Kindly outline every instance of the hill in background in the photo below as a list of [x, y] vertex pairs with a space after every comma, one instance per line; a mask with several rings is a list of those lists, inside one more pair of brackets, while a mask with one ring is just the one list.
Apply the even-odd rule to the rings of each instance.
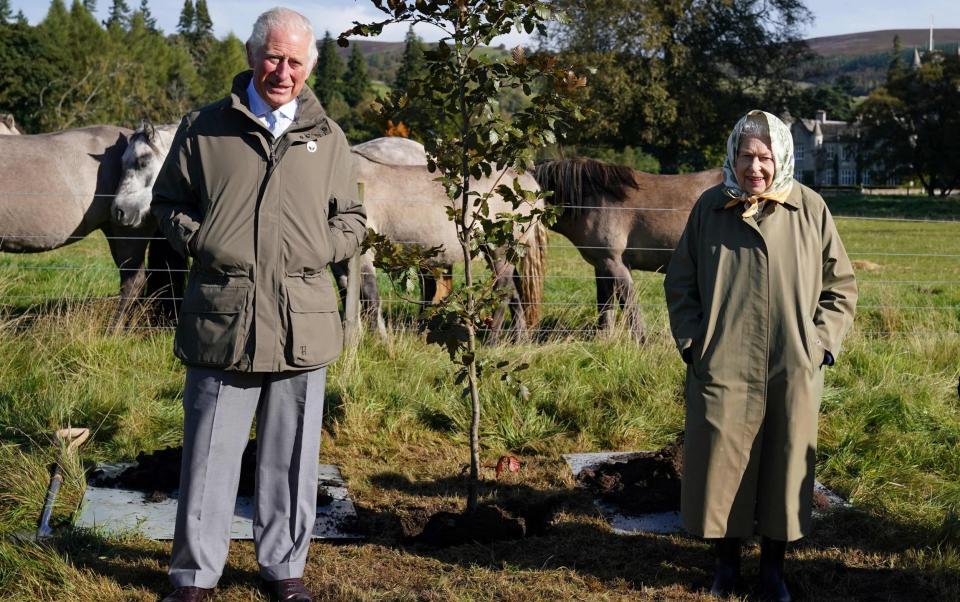
[[[894, 37], [899, 35], [902, 49], [901, 57], [908, 65], [912, 63], [915, 48], [923, 51], [929, 46], [929, 29], [901, 29], [864, 32], [807, 39], [807, 43], [816, 58], [806, 64], [799, 66], [795, 76], [797, 80], [817, 84], [836, 84], [840, 78], [848, 78], [852, 81], [854, 95], [866, 95], [885, 81], [887, 68], [890, 63]], [[956, 53], [960, 42], [960, 29], [934, 29], [935, 48], [946, 53]]]
[[[929, 29], [902, 29], [898, 30], [882, 30], [813, 38], [806, 40], [811, 50], [823, 57], [830, 57], [868, 55], [880, 53], [889, 53], [893, 47], [894, 36], [899, 35], [903, 48], [911, 50], [915, 47], [922, 49], [928, 48], [929, 36]], [[960, 40], [960, 29], [934, 29], [934, 40], [936, 45], [955, 50]]]

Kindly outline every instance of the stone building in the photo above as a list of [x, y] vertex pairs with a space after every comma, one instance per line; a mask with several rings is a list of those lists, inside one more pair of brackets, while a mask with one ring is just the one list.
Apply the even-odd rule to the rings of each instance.
[[859, 133], [857, 124], [828, 119], [825, 111], [819, 110], [813, 119], [795, 119], [788, 115], [784, 115], [784, 120], [790, 128], [794, 142], [795, 162], [795, 177], [804, 184], [816, 188], [827, 186], [845, 186], [876, 185], [880, 182], [871, 182], [871, 175], [868, 169], [862, 172], [858, 161]]

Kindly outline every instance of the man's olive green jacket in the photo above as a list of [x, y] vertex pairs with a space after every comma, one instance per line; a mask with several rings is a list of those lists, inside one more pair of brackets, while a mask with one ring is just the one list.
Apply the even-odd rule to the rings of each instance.
[[335, 292], [327, 269], [329, 264], [353, 256], [365, 236], [365, 212], [359, 200], [352, 156], [346, 138], [306, 86], [301, 93], [295, 122], [276, 139], [249, 110], [246, 89], [253, 72], [237, 75], [231, 96], [184, 116], [154, 187], [151, 210], [165, 236], [176, 249], [193, 259], [174, 344], [174, 352], [185, 364], [251, 372], [271, 372], [305, 370], [323, 366], [337, 359], [342, 346], [342, 331]]

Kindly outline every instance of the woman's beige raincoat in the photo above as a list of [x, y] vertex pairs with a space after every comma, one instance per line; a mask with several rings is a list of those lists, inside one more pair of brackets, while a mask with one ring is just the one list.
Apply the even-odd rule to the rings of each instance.
[[[791, 541], [808, 534], [811, 514], [819, 405], [822, 391], [824, 351], [838, 356], [843, 337], [852, 323], [857, 293], [853, 271], [829, 211], [820, 195], [793, 180], [788, 193], [756, 218], [744, 216], [739, 204], [731, 207], [729, 187], [719, 186], [705, 192], [693, 209], [670, 264], [664, 284], [673, 335], [681, 352], [691, 347], [686, 383], [687, 402], [682, 507], [684, 526], [692, 533], [706, 538], [743, 537], [757, 533], [775, 539]], [[778, 162], [782, 160], [774, 138], [774, 149]]]

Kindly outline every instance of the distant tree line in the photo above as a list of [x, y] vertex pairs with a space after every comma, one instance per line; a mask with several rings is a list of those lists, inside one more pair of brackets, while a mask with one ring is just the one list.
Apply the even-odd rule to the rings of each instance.
[[215, 39], [206, 0], [185, 0], [177, 32], [167, 35], [158, 29], [147, 0], [142, 0], [134, 10], [123, 0], [112, 0], [107, 19], [100, 23], [94, 16], [97, 0], [73, 0], [68, 10], [64, 0], [52, 0], [45, 19], [31, 27], [21, 13], [11, 17], [8, 0], [0, 0], [0, 111], [13, 113], [25, 131], [35, 133], [101, 123], [135, 126], [145, 117], [157, 122], [174, 122], [189, 109], [211, 102], [227, 93], [233, 76], [247, 67], [243, 43], [232, 33], [221, 40]]
[[[65, 0], [51, 0], [46, 17], [34, 27], [29, 24], [21, 11], [12, 15], [9, 0], [0, 0], [0, 112], [12, 113], [24, 132], [37, 133], [101, 123], [136, 126], [145, 118], [158, 123], [177, 121], [186, 111], [212, 102], [228, 93], [235, 74], [248, 68], [244, 43], [232, 34], [217, 40], [206, 0], [184, 0], [175, 33], [167, 34], [160, 30], [146, 0], [141, 0], [135, 10], [124, 0], [112, 0], [106, 19], [101, 22], [94, 16], [97, 0], [73, 0], [68, 9]], [[353, 141], [379, 136], [382, 132], [364, 117], [376, 96], [365, 57], [355, 46], [346, 65], [336, 52], [336, 45], [328, 32], [320, 43], [318, 66], [310, 81], [329, 114], [339, 121]], [[387, 65], [392, 72], [409, 68], [399, 64]]]

